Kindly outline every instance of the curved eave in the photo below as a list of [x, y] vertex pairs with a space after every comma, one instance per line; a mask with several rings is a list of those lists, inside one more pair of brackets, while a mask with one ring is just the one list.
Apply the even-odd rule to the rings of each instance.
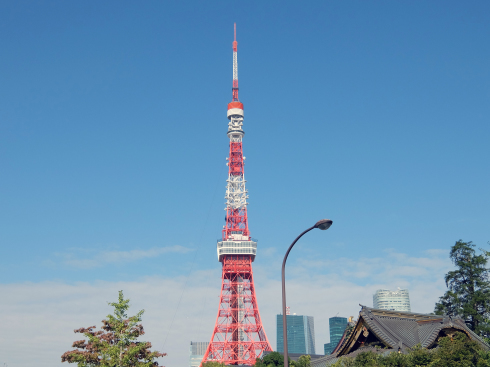
[[[368, 336], [363, 337], [361, 334], [365, 328], [387, 347], [403, 351], [407, 348], [411, 348], [420, 343], [425, 348], [433, 347], [441, 333], [445, 330], [449, 333], [453, 330], [464, 332], [471, 340], [475, 340], [486, 350], [490, 350], [490, 346], [482, 339], [472, 331], [471, 331], [460, 317], [454, 317], [413, 313], [374, 309], [361, 305], [361, 309], [358, 320], [350, 336], [344, 343], [340, 343], [334, 351], [338, 357], [349, 354], [362, 347], [365, 340]], [[404, 327], [410, 329], [411, 338], [407, 338], [407, 335], [398, 335], [396, 329], [392, 330], [377, 317], [383, 317], [404, 319], [411, 322]], [[422, 333], [420, 328], [427, 324], [431, 324], [429, 334]]]
[[485, 341], [470, 329], [466, 325], [463, 320], [459, 317], [455, 318], [454, 319], [448, 316], [445, 316], [440, 326], [432, 332], [422, 345], [422, 347], [427, 348], [433, 347], [439, 336], [441, 332], [447, 329], [455, 329], [465, 333], [469, 339], [476, 341], [484, 350], [489, 351], [490, 347]]
[[337, 345], [331, 353], [330, 355], [336, 354], [342, 345], [344, 344], [346, 336], [347, 331], [347, 327], [344, 331], [344, 332], [341, 339]]
[[475, 333], [472, 330], [468, 329], [467, 332], [473, 340], [476, 340], [486, 351], [490, 351], [490, 345], [488, 344], [480, 337]]
[[393, 335], [387, 330], [378, 323], [365, 312], [364, 308], [362, 308], [359, 314], [359, 318], [354, 329], [346, 343], [338, 350], [337, 356], [345, 355], [351, 353], [352, 350], [362, 331], [364, 326], [371, 332], [383, 343], [388, 347], [395, 347], [398, 343]]

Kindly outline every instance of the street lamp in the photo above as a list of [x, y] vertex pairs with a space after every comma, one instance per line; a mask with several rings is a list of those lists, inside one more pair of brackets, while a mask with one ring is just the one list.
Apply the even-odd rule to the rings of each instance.
[[318, 228], [322, 230], [326, 230], [332, 225], [333, 221], [328, 219], [324, 219], [319, 221], [313, 226], [307, 229], [300, 234], [293, 242], [288, 249], [285, 255], [282, 265], [282, 303], [283, 325], [283, 340], [284, 362], [284, 367], [289, 367], [288, 360], [287, 330], [286, 305], [286, 300], [285, 277], [285, 267], [287, 258], [292, 248], [295, 244], [302, 236], [308, 232], [313, 229]]

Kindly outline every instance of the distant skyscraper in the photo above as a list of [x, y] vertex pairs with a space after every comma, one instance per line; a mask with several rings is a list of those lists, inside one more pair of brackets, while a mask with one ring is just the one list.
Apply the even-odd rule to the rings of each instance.
[[325, 355], [331, 354], [341, 339], [346, 328], [347, 324], [347, 318], [341, 317], [330, 317], [329, 320], [330, 338], [330, 342], [324, 345], [324, 351]]
[[408, 290], [404, 289], [399, 289], [396, 291], [392, 291], [384, 289], [379, 289], [373, 296], [373, 308], [378, 309], [383, 309], [390, 310], [411, 312], [411, 310]]
[[[290, 353], [311, 354], [315, 354], [314, 318], [312, 316], [292, 315], [286, 315], [287, 324], [288, 352]], [[277, 351], [283, 353], [283, 334], [282, 315], [277, 315]]]
[[200, 364], [203, 358], [207, 348], [209, 342], [192, 342], [191, 340], [190, 345], [190, 352], [189, 367], [199, 367]]

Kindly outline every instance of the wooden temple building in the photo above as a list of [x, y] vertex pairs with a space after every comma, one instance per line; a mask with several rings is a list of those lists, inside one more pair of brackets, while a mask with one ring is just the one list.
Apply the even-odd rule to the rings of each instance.
[[322, 367], [329, 366], [342, 357], [354, 357], [361, 352], [370, 351], [377, 353], [384, 353], [395, 352], [406, 353], [408, 348], [412, 348], [418, 344], [429, 349], [437, 347], [438, 339], [445, 336], [450, 336], [457, 332], [463, 332], [471, 339], [476, 341], [486, 350], [490, 350], [490, 346], [468, 328], [463, 320], [459, 317], [454, 317], [375, 309], [361, 305], [359, 316], [358, 320], [348, 326], [340, 342], [331, 354], [311, 361], [311, 367]]

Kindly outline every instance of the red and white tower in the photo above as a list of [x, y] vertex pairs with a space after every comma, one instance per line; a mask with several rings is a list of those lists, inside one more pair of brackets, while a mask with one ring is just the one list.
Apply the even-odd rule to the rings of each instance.
[[238, 97], [238, 78], [236, 28], [235, 23], [235, 36], [233, 44], [233, 77], [232, 100], [228, 105], [227, 116], [229, 120], [227, 135], [230, 139], [228, 163], [228, 176], [226, 190], [226, 215], [225, 224], [222, 231], [222, 239], [217, 242], [217, 251], [218, 259], [222, 264], [222, 282], [218, 313], [212, 336], [209, 345], [203, 358], [203, 362], [210, 360], [218, 361], [230, 365], [254, 365], [256, 358], [261, 357], [264, 351], [272, 351], [261, 321], [257, 303], [253, 279], [252, 264], [256, 256], [257, 242], [250, 237], [247, 216], [247, 191], [245, 187], [243, 148], [242, 150], [244, 108]]

